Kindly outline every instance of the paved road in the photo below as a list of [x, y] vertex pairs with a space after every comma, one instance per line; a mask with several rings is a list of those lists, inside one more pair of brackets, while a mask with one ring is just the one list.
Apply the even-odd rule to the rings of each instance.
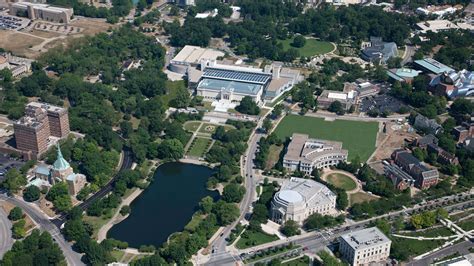
[[[79, 206], [82, 210], [86, 210], [95, 200], [102, 198], [112, 191], [113, 187], [118, 176], [118, 173], [109, 181], [110, 182], [95, 194], [90, 197], [80, 204]], [[120, 168], [119, 172], [126, 169], [130, 169], [133, 163], [132, 157], [131, 156], [131, 152], [128, 148], [124, 148], [123, 152], [124, 152], [123, 160]], [[67, 214], [63, 214], [51, 221], [59, 228], [60, 228], [62, 224], [66, 221]]]
[[407, 266], [420, 266], [429, 265], [435, 260], [441, 259], [457, 252], [463, 255], [468, 254], [470, 253], [469, 248], [473, 248], [474, 247], [474, 243], [470, 241], [464, 241], [436, 252], [422, 259], [408, 263]]
[[[328, 113], [319, 113], [307, 112], [304, 116], [323, 118], [335, 119], [344, 120], [363, 121], [386, 122], [396, 120], [401, 118], [405, 118], [409, 116], [409, 114], [395, 115], [386, 118], [380, 117], [373, 118], [373, 117], [360, 116], [347, 114], [342, 116], [336, 115], [338, 114]], [[292, 110], [291, 114], [298, 115], [300, 113], [293, 111]]]
[[401, 64], [402, 66], [412, 61], [412, 57], [413, 57], [416, 51], [415, 47], [407, 45], [406, 47], [406, 51], [402, 59]]
[[[445, 200], [443, 199], [450, 200], [459, 196], [457, 195], [452, 196], [446, 197], [441, 200], [431, 202], [414, 206], [414, 207], [394, 212], [354, 223], [350, 225], [332, 229], [332, 230], [325, 232], [312, 232], [302, 235], [293, 237], [288, 240], [280, 240], [268, 243], [240, 251], [242, 253], [247, 253], [251, 251], [257, 251], [264, 250], [286, 244], [290, 242], [305, 247], [314, 252], [323, 248], [335, 240], [341, 235], [360, 228], [364, 228], [376, 219], [385, 218], [393, 219], [394, 218], [401, 215], [410, 215], [418, 210], [422, 210], [427, 207], [432, 207], [434, 208], [440, 206]], [[233, 255], [227, 252], [217, 252], [207, 265], [235, 265], [236, 261], [240, 261], [240, 256]], [[464, 202], [452, 204], [448, 206], [443, 206], [446, 210], [450, 211], [474, 206], [474, 199], [472, 199]]]
[[11, 230], [11, 226], [12, 226], [11, 222], [8, 218], [8, 214], [2, 209], [4, 208], [0, 208], [0, 260], [6, 252], [10, 249], [13, 244], [13, 242]]
[[[258, 142], [263, 135], [259, 133], [255, 133], [252, 137], [249, 144], [246, 154], [245, 153], [244, 169], [243, 173], [245, 177], [245, 187], [247, 192], [244, 197], [239, 206], [240, 210], [240, 215], [238, 219], [233, 223], [225, 228], [219, 237], [214, 241], [211, 244], [215, 251], [215, 254], [221, 254], [226, 252], [225, 249], [227, 245], [227, 241], [225, 240], [230, 234], [232, 229], [244, 218], [245, 214], [249, 212], [248, 208], [252, 203], [253, 199], [255, 198], [256, 188], [256, 182], [254, 175], [254, 161], [253, 163], [258, 146]], [[214, 261], [219, 260], [219, 256], [212, 256], [210, 260], [206, 265], [219, 265], [219, 263], [214, 263]], [[230, 257], [233, 261], [232, 257]], [[259, 126], [255, 127], [258, 128]]]
[[61, 249], [66, 259], [68, 265], [73, 266], [85, 265], [81, 260], [81, 255], [72, 250], [72, 245], [66, 241], [58, 228], [47, 218], [45, 214], [41, 212], [30, 204], [18, 199], [6, 196], [5, 194], [0, 194], [0, 199], [4, 200], [22, 208], [24, 212], [30, 216], [31, 218], [41, 229], [50, 233], [55, 241]]

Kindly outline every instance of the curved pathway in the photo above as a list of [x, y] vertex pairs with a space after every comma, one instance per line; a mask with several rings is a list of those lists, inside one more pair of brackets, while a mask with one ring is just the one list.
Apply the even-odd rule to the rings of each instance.
[[6, 252], [10, 249], [13, 244], [14, 240], [13, 242], [12, 234], [10, 229], [12, 225], [10, 220], [8, 219], [8, 215], [3, 208], [0, 207], [0, 259], [3, 257]]
[[327, 181], [327, 177], [332, 174], [341, 174], [347, 176], [352, 179], [355, 183], [356, 184], [356, 188], [352, 190], [345, 192], [349, 195], [350, 194], [354, 194], [358, 192], [362, 191], [362, 186], [358, 179], [352, 174], [351, 173], [340, 170], [327, 170], [329, 171], [324, 171], [322, 175], [321, 174], [321, 179], [329, 183], [331, 183]]
[[63, 236], [60, 231], [52, 221], [48, 219], [46, 215], [38, 209], [32, 204], [27, 203], [19, 199], [13, 197], [9, 197], [4, 194], [0, 194], [0, 199], [4, 200], [21, 208], [41, 229], [50, 233], [52, 237], [61, 249], [68, 265], [76, 266], [81, 265], [85, 265], [81, 260], [82, 255], [76, 252], [72, 248], [72, 244], [67, 242]]
[[137, 189], [131, 193], [127, 198], [123, 200], [117, 209], [117, 210], [114, 216], [104, 225], [100, 228], [98, 232], [97, 237], [98, 242], [101, 242], [107, 238], [107, 232], [116, 224], [122, 221], [128, 217], [128, 215], [123, 217], [120, 213], [121, 208], [126, 205], [130, 205], [134, 199], [135, 199], [144, 191], [141, 189]]

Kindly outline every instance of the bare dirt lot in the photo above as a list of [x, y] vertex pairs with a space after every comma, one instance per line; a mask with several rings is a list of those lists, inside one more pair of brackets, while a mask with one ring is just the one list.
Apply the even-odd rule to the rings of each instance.
[[416, 138], [420, 136], [415, 133], [407, 131], [408, 127], [404, 125], [398, 125], [397, 123], [387, 122], [386, 128], [385, 139], [381, 141], [378, 145], [374, 155], [371, 161], [378, 161], [389, 158], [393, 151], [403, 147], [405, 143], [405, 140], [410, 141], [414, 140]]
[[49, 49], [58, 45], [65, 45], [71, 40], [88, 35], [94, 35], [101, 32], [105, 32], [109, 29], [112, 29], [118, 26], [106, 23], [104, 19], [96, 19], [80, 17], [72, 21], [69, 26], [82, 29], [80, 32], [67, 35], [60, 32], [42, 31], [29, 28], [22, 30], [22, 32], [14, 31], [0, 30], [0, 47], [12, 52], [16, 55], [23, 56], [29, 58], [36, 58], [41, 54], [45, 52]]
[[35, 52], [28, 49], [43, 42], [43, 39], [18, 32], [14, 31], [4, 30], [0, 30], [0, 47], [4, 48], [4, 49], [12, 52], [16, 55], [28, 57], [35, 57]]

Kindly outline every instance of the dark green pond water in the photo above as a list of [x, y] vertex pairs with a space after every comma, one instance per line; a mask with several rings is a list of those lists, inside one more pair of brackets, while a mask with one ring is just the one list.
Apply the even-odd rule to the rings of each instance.
[[168, 236], [177, 231], [182, 231], [184, 227], [190, 220], [193, 214], [197, 209], [200, 201], [204, 196], [218, 197], [218, 193], [214, 191], [210, 191], [206, 189], [207, 178], [213, 174], [213, 170], [207, 167], [191, 164], [173, 162], [164, 164], [158, 167], [154, 175], [154, 181], [131, 205], [131, 213], [128, 218], [111, 228], [108, 233], [108, 237], [128, 242], [130, 247], [138, 247], [143, 244], [148, 245], [152, 244], [158, 247], [167, 240]]

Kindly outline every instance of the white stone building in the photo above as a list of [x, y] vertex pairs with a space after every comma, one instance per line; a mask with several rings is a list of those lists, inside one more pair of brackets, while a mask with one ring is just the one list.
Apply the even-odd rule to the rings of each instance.
[[73, 8], [67, 8], [57, 7], [46, 4], [35, 3], [25, 2], [18, 2], [10, 5], [10, 9], [9, 12], [11, 15], [18, 16], [22, 13], [26, 13], [28, 17], [33, 20], [38, 19], [47, 21], [51, 22], [62, 23], [69, 23], [73, 15]]
[[339, 251], [344, 258], [352, 265], [356, 266], [363, 265], [371, 265], [378, 262], [382, 262], [388, 259], [390, 252], [391, 240], [386, 236], [376, 227], [372, 227], [349, 233], [341, 236], [340, 238]]
[[280, 191], [276, 193], [271, 204], [271, 218], [274, 222], [282, 224], [288, 220], [292, 220], [301, 224], [312, 214], [317, 213], [324, 215], [327, 215], [336, 213], [336, 194], [322, 184], [310, 179], [296, 178], [291, 178], [290, 180], [286, 180], [282, 185]]
[[315, 168], [319, 169], [320, 168], [333, 166], [347, 160], [348, 151], [342, 148], [342, 143], [340, 142], [314, 139], [310, 139], [308, 135], [302, 134], [294, 133], [288, 146], [287, 151], [283, 159], [283, 167], [289, 171], [294, 171], [298, 170], [309, 175]]

